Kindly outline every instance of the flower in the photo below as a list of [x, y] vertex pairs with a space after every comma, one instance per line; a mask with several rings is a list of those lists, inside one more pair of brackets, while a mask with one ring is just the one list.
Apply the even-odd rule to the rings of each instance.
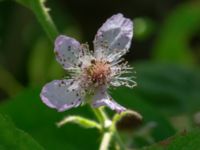
[[[55, 80], [51, 82], [46, 84], [43, 88], [40, 95], [43, 102], [50, 107], [58, 110], [59, 111], [64, 111], [74, 107], [78, 107], [80, 105], [84, 103], [90, 103], [94, 107], [106, 106], [115, 111], [119, 113], [126, 109], [113, 100], [106, 90], [110, 87], [117, 87], [123, 85], [129, 87], [134, 87], [137, 83], [130, 77], [124, 77], [123, 75], [130, 72], [131, 67], [127, 66], [127, 62], [123, 62], [122, 56], [127, 53], [130, 46], [133, 34], [133, 25], [132, 20], [125, 18], [121, 13], [114, 15], [107, 20], [98, 31], [93, 42], [94, 46], [94, 51], [90, 51], [87, 44], [81, 44], [73, 38], [67, 36], [61, 35], [56, 38], [55, 43], [55, 47], [54, 51], [56, 56], [56, 59], [63, 67], [66, 70], [70, 73], [70, 77], [60, 80]], [[90, 97], [92, 99], [88, 101], [86, 97]]]

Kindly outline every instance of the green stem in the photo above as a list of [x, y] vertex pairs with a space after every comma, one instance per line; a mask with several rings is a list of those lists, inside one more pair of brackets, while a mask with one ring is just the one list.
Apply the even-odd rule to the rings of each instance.
[[110, 143], [112, 138], [113, 133], [109, 131], [110, 132], [105, 132], [103, 135], [103, 136], [100, 146], [99, 150], [108, 150], [109, 148]]
[[79, 116], [69, 116], [65, 118], [61, 121], [57, 123], [57, 126], [60, 127], [68, 123], [74, 123], [86, 128], [96, 128], [100, 130], [102, 130], [101, 127], [102, 126], [98, 123], [94, 121], [87, 118], [86, 118]]
[[99, 121], [104, 128], [105, 124], [105, 120], [108, 120], [108, 118], [103, 109], [104, 108], [93, 108], [91, 107], [92, 110]]
[[92, 108], [91, 106], [91, 108], [99, 121], [103, 130], [101, 131], [103, 131], [103, 135], [102, 140], [100, 145], [99, 150], [108, 150], [109, 148], [110, 143], [112, 139], [113, 133], [111, 129], [112, 125], [112, 122], [111, 121], [106, 114], [103, 109], [104, 108]]

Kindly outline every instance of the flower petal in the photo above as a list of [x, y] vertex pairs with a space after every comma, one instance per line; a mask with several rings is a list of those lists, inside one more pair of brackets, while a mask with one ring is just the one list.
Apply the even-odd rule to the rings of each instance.
[[120, 105], [116, 102], [113, 100], [112, 99], [108, 93], [104, 91], [100, 90], [99, 90], [93, 98], [93, 101], [92, 106], [97, 108], [98, 107], [102, 106], [106, 106], [113, 110], [114, 110], [118, 113], [120, 113], [126, 110], [126, 108], [124, 108], [124, 107]]
[[55, 45], [54, 52], [55, 52], [57, 61], [62, 65], [64, 69], [68, 69], [72, 67], [77, 67], [80, 62], [79, 57], [81, 51], [80, 44], [78, 41], [73, 38], [68, 37], [68, 36], [61, 35], [57, 37], [55, 41]]
[[133, 34], [133, 23], [131, 20], [124, 17], [123, 16], [121, 13], [114, 15], [106, 21], [98, 31], [96, 35], [94, 40], [94, 44], [95, 56], [98, 58], [102, 58], [111, 54], [122, 53], [120, 56], [124, 55], [126, 53], [130, 46]]
[[42, 100], [47, 106], [57, 109], [59, 111], [64, 111], [73, 107], [77, 107], [81, 104], [83, 100], [81, 90], [77, 81], [72, 80], [74, 79], [71, 79], [67, 80], [55, 80], [51, 82], [46, 84], [43, 88], [41, 92], [40, 96]]

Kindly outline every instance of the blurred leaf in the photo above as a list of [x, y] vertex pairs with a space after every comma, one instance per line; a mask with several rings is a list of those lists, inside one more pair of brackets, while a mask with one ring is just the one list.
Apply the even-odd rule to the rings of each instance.
[[28, 71], [30, 83], [32, 85], [44, 84], [48, 79], [59, 78], [64, 74], [64, 69], [59, 65], [55, 59], [55, 56], [53, 52], [53, 45], [48, 42], [50, 41], [48, 41], [43, 38], [38, 39], [38, 40], [33, 48], [32, 53], [30, 53], [30, 57], [28, 65]]
[[[79, 149], [96, 149], [99, 144], [99, 138], [98, 133], [95, 129], [85, 130], [75, 125], [70, 124], [58, 129], [55, 124], [57, 122], [63, 118], [66, 113], [68, 117], [70, 114], [77, 115], [81, 115], [88, 118], [93, 118], [93, 116], [86, 106], [70, 110], [63, 113], [59, 113], [49, 108], [44, 104], [41, 101], [39, 97], [39, 89], [28, 89], [21, 94], [0, 106], [0, 112], [7, 114], [12, 118], [16, 125], [30, 134], [48, 150], [61, 149], [68, 149], [72, 150]], [[140, 100], [139, 98], [133, 94], [132, 90], [122, 88], [115, 91], [114, 96], [117, 96], [116, 100], [121, 100], [122, 104], [127, 107], [131, 109], [135, 109], [143, 115], [144, 119], [144, 123], [153, 122], [158, 123], [154, 131], [153, 129], [153, 136], [156, 141], [161, 140], [169, 136], [173, 135], [175, 131], [166, 119], [161, 115], [159, 111], [156, 111], [154, 108]]]
[[6, 70], [5, 69], [4, 67], [0, 65], [0, 89], [4, 90], [8, 95], [12, 96], [16, 94], [18, 92], [23, 88], [21, 84], [13, 77], [11, 73]]
[[3, 150], [43, 150], [43, 149], [37, 142], [36, 143], [32, 137], [31, 137], [26, 133], [21, 130], [17, 129], [11, 121], [4, 117], [0, 114], [0, 149]]
[[188, 133], [187, 132], [185, 133], [178, 134], [163, 141], [158, 144], [148, 147], [147, 147], [142, 150], [198, 150], [200, 146], [200, 130], [198, 129], [196, 129]]
[[23, 6], [29, 7], [29, 0], [14, 0], [17, 2], [21, 4], [21, 5], [25, 5]]
[[[123, 88], [114, 90], [112, 94], [115, 98], [118, 101], [126, 107], [137, 111], [143, 116], [143, 120], [145, 125], [152, 122], [156, 125], [152, 130], [146, 137], [148, 141], [158, 141], [163, 139], [174, 134], [174, 130], [171, 123], [170, 117], [173, 116], [185, 114], [188, 119], [190, 126], [194, 123], [190, 121], [193, 119], [193, 114], [199, 111], [200, 105], [200, 71], [193, 69], [189, 69], [179, 65], [175, 65], [171, 64], [143, 62], [144, 63], [138, 63], [134, 65], [135, 69], [137, 73], [137, 80], [138, 86], [132, 90]], [[135, 144], [140, 146], [146, 143], [140, 140], [140, 142], [134, 142]], [[180, 124], [185, 127], [189, 127], [181, 120]], [[176, 123], [176, 127], [178, 126], [179, 122], [175, 120], [173, 123], [173, 127]], [[149, 134], [152, 136], [149, 140]], [[181, 130], [181, 127], [176, 129]], [[137, 130], [133, 132], [136, 134]]]
[[40, 89], [30, 89], [32, 88], [26, 90], [20, 94], [16, 97], [11, 99], [0, 106], [0, 111], [1, 113], [9, 115], [12, 119], [16, 126], [23, 130], [27, 132], [39, 142], [44, 148], [49, 150], [62, 149], [78, 150], [81, 149], [85, 150], [92, 149], [97, 149], [100, 141], [98, 133], [96, 129], [89, 129], [85, 130], [76, 125], [70, 124], [57, 129], [56, 123], [66, 116], [69, 116], [71, 114], [76, 115], [80, 114], [85, 117], [94, 118], [89, 108], [87, 107], [80, 107], [76, 109], [73, 109], [63, 113], [60, 113], [54, 110], [49, 108], [44, 104], [40, 101], [39, 95]]
[[163, 112], [167, 112], [167, 114], [174, 115], [178, 113], [193, 112], [199, 110], [200, 106], [200, 71], [193, 69], [186, 68], [182, 66], [178, 65], [166, 64], [159, 64], [147, 62], [145, 63], [139, 63], [135, 65], [137, 72], [137, 80], [138, 86], [135, 92], [142, 97], [145, 101], [154, 105], [158, 109]]
[[40, 38], [36, 43], [34, 46], [32, 51], [31, 51], [29, 60], [27, 68], [28, 69], [29, 81], [31, 85], [35, 85], [40, 84], [45, 82], [46, 76], [47, 75], [46, 73], [48, 69], [50, 60], [52, 60], [52, 53], [50, 53], [50, 46], [49, 42], [47, 42], [44, 38]]
[[188, 64], [194, 63], [194, 57], [191, 50], [189, 46], [189, 41], [192, 35], [199, 29], [200, 23], [200, 3], [198, 2], [190, 2], [179, 6], [173, 11], [165, 21], [162, 29], [160, 34], [157, 39], [153, 53], [154, 59], [160, 62], [165, 62], [184, 63]]

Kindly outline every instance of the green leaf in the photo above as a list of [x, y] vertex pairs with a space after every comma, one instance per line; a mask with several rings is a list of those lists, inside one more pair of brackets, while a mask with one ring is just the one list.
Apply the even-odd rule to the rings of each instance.
[[200, 100], [199, 102], [200, 96], [200, 70], [191, 69], [184, 67], [180, 65], [176, 65], [160, 63], [153, 63], [147, 62], [145, 63], [139, 63], [135, 65], [137, 72], [137, 81], [138, 85], [135, 89], [135, 92], [140, 96], [147, 102], [153, 105], [158, 109], [163, 112], [169, 115], [173, 115], [177, 114], [193, 112], [198, 111], [200, 106]]
[[14, 125], [9, 119], [5, 117], [0, 114], [0, 149], [3, 150], [43, 150], [43, 148], [29, 135], [23, 131], [19, 129], [17, 129]]
[[[99, 133], [94, 129], [84, 130], [78, 126], [71, 124], [66, 125], [61, 128], [57, 128], [55, 124], [57, 122], [66, 116], [75, 115], [81, 115], [88, 118], [94, 118], [94, 117], [91, 111], [87, 106], [79, 107], [75, 109], [69, 110], [63, 113], [56, 112], [55, 110], [49, 108], [44, 104], [40, 101], [39, 95], [40, 89], [33, 89], [31, 88], [26, 90], [20, 94], [16, 97], [11, 99], [5, 103], [0, 106], [0, 112], [9, 115], [18, 127], [19, 127], [30, 134], [48, 150], [63, 149], [77, 150], [78, 149], [97, 149], [99, 142]], [[143, 101], [138, 96], [134, 95], [134, 90], [121, 88], [114, 92], [114, 98], [128, 108], [135, 110], [142, 114], [144, 120], [144, 124], [151, 122], [156, 122], [157, 126], [153, 129], [152, 134], [153, 138], [157, 141], [161, 140], [165, 138], [174, 134], [174, 129], [160, 112], [156, 110], [151, 106], [147, 104]]]
[[187, 132], [185, 133], [178, 134], [163, 141], [162, 141], [158, 144], [148, 147], [144, 148], [143, 150], [175, 150], [198, 150], [200, 146], [200, 131], [199, 129], [195, 129], [188, 133]]
[[193, 2], [189, 3], [186, 3], [179, 6], [173, 11], [165, 21], [162, 29], [160, 34], [157, 39], [153, 53], [154, 59], [160, 62], [166, 62], [181, 63], [190, 64], [195, 62], [194, 59], [194, 55], [193, 55], [190, 47], [189, 46], [189, 41], [193, 34], [198, 31], [200, 24], [200, 8], [199, 10], [200, 4], [197, 2]]
[[50, 150], [61, 149], [68, 149], [72, 150], [87, 149], [97, 149], [99, 142], [99, 132], [95, 129], [89, 129], [85, 130], [76, 125], [70, 124], [66, 125], [61, 128], [56, 127], [56, 123], [66, 116], [75, 115], [81, 115], [85, 117], [93, 119], [94, 117], [90, 109], [85, 106], [74, 109], [61, 113], [57, 111], [46, 106], [40, 99], [39, 95], [41, 89], [30, 88], [24, 91], [17, 96], [0, 105], [0, 113], [7, 114], [19, 128], [27, 132], [42, 145], [46, 149]]
[[52, 79], [56, 77], [60, 77], [64, 75], [64, 70], [55, 59], [55, 54], [54, 54], [51, 46], [52, 46], [50, 42], [43, 38], [38, 39], [38, 40], [33, 48], [32, 52], [30, 53], [30, 57], [27, 68], [28, 68], [29, 77], [30, 83], [31, 86], [35, 86], [44, 84], [47, 80]]
[[21, 84], [20, 86], [20, 83], [13, 77], [11, 73], [7, 71], [4, 67], [0, 65], [0, 89], [5, 91], [7, 94], [11, 96], [11, 95], [15, 95], [18, 92], [23, 88]]

